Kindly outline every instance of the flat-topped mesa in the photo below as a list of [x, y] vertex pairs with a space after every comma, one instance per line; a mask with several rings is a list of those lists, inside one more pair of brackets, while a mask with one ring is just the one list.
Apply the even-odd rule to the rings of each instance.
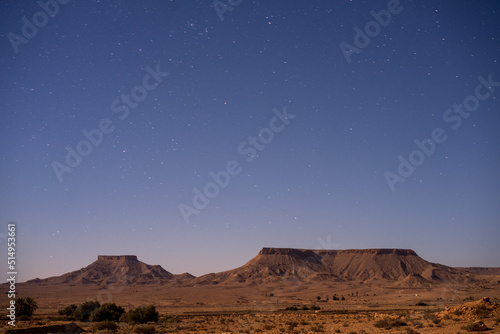
[[123, 260], [128, 261], [138, 261], [137, 256], [133, 255], [115, 255], [111, 256], [107, 255], [98, 255], [98, 260], [117, 261]]
[[285, 248], [263, 248], [259, 254], [262, 255], [296, 255], [300, 254], [309, 253], [337, 255], [346, 255], [351, 254], [361, 255], [365, 254], [372, 255], [377, 255], [394, 254], [404, 256], [410, 255], [417, 256], [416, 252], [410, 249], [357, 249], [335, 250], [322, 249], [316, 250], [303, 249]]

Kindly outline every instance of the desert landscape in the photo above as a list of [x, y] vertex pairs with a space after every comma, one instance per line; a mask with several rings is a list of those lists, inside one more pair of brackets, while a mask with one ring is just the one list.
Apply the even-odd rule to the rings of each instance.
[[[148, 265], [132, 255], [111, 256], [99, 255], [96, 261], [86, 267], [60, 276], [31, 280], [17, 285], [20, 296], [32, 297], [37, 301], [38, 309], [30, 320], [18, 321], [15, 332], [3, 320], [2, 327], [6, 333], [22, 333], [21, 328], [35, 328], [31, 333], [44, 333], [43, 326], [70, 326], [90, 332], [103, 333], [193, 333], [316, 333], [464, 333], [477, 330], [493, 333], [500, 333], [500, 268], [456, 268], [429, 262], [419, 257], [412, 249], [393, 249], [312, 250], [283, 248], [263, 248], [259, 254], [242, 266], [232, 270], [195, 277], [189, 273], [173, 274], [157, 265]], [[71, 305], [78, 305], [94, 300], [100, 304], [113, 303], [126, 310], [153, 305], [159, 314], [157, 321], [145, 325], [116, 321], [114, 329], [99, 329], [99, 322], [83, 322], [61, 314], [61, 310]]]
[[500, 333], [500, 0], [444, 1], [387, 0], [383, 1], [351, 0], [336, 1], [164, 0], [132, 1], [0, 0], [0, 204], [0, 254], [4, 279], [0, 284], [0, 334], [125, 333], [219, 333], [463, 334], [471, 332]]

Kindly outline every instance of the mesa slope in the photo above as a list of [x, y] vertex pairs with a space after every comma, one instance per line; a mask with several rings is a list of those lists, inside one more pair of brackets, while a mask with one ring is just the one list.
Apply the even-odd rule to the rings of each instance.
[[[274, 309], [301, 301], [316, 301], [316, 296], [330, 296], [334, 293], [346, 297], [346, 301], [338, 305], [331, 303], [328, 307], [357, 307], [361, 305], [376, 307], [415, 304], [418, 300], [439, 301], [447, 305], [455, 300], [473, 295], [479, 298], [483, 296], [500, 297], [500, 275], [489, 275], [497, 271], [487, 268], [475, 269], [455, 268], [427, 261], [418, 256], [413, 250], [403, 249], [314, 250], [285, 248], [263, 248], [255, 257], [240, 267], [227, 271], [195, 277], [187, 273], [177, 275], [169, 272], [158, 265], [150, 265], [142, 262], [132, 255], [110, 256], [99, 256], [95, 262], [81, 269], [59, 276], [33, 280], [18, 284], [20, 294], [37, 298], [41, 310], [53, 311], [63, 306], [92, 299], [104, 302], [112, 301], [128, 307], [154, 303], [162, 310], [181, 310], [241, 309], [270, 307]], [[2, 292], [7, 287], [3, 283]]]
[[413, 250], [405, 249], [387, 249], [317, 250], [278, 248], [263, 248], [258, 255], [241, 267], [220, 273], [204, 275], [192, 281], [196, 284], [220, 284], [244, 283], [257, 284], [294, 279], [304, 281], [328, 281], [332, 282], [349, 281], [373, 281], [377, 280], [398, 281], [411, 280], [412, 284], [419, 282], [423, 284], [437, 284], [451, 281], [467, 284], [472, 284], [478, 282], [474, 274], [465, 270], [428, 262], [418, 256]]
[[125, 284], [152, 284], [173, 282], [180, 283], [194, 278], [194, 276], [187, 273], [179, 275], [175, 275], [167, 271], [158, 265], [149, 265], [143, 262], [139, 261], [135, 255], [123, 255], [115, 256], [99, 255], [97, 260], [88, 266], [78, 270], [58, 276], [42, 279], [36, 279], [26, 282], [32, 284], [54, 285], [61, 284], [90, 284], [105, 285], [119, 282], [120, 281]]

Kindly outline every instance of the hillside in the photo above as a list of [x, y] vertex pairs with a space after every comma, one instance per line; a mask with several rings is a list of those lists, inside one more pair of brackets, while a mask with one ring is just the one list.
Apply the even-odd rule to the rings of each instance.
[[311, 282], [318, 281], [373, 281], [378, 280], [407, 282], [409, 286], [421, 285], [425, 286], [453, 281], [454, 283], [471, 284], [476, 281], [475, 275], [463, 270], [429, 262], [419, 257], [413, 250], [401, 249], [329, 250], [315, 250], [280, 248], [263, 248], [258, 255], [239, 268], [219, 273], [208, 274], [194, 279], [192, 283], [197, 284], [230, 284], [239, 283], [262, 284], [268, 282], [292, 280], [298, 280]]
[[315, 250], [284, 248], [263, 248], [257, 255], [241, 267], [218, 273], [211, 273], [198, 277], [188, 274], [174, 275], [158, 265], [149, 265], [140, 261], [134, 255], [106, 256], [99, 255], [96, 261], [84, 268], [60, 276], [43, 279], [36, 279], [26, 282], [32, 284], [106, 285], [116, 283], [127, 285], [172, 284], [181, 286], [214, 285], [261, 285], [276, 283], [291, 283], [298, 282], [310, 284], [317, 282], [333, 283], [338, 282], [378, 282], [395, 287], [413, 287], [430, 288], [437, 285], [472, 285], [482, 283], [492, 284], [500, 280], [500, 275], [478, 275], [478, 273], [496, 273], [495, 269], [484, 268], [480, 270], [468, 268], [455, 268], [429, 262], [418, 256], [412, 249], [362, 249], [340, 250]]
[[127, 284], [145, 284], [175, 282], [182, 282], [195, 277], [187, 273], [179, 275], [175, 275], [167, 271], [158, 265], [148, 265], [138, 260], [136, 256], [132, 255], [111, 256], [99, 255], [97, 260], [86, 267], [63, 275], [44, 279], [36, 279], [28, 281], [27, 283], [52, 284], [100, 284], [105, 285], [114, 283]]

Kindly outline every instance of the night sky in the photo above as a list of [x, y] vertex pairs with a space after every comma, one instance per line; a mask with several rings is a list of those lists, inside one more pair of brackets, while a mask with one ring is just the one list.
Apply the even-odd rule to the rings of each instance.
[[461, 1], [323, 1], [177, 0], [118, 1], [7, 1], [0, 1], [0, 183], [1, 257], [5, 262], [7, 223], [16, 221], [19, 280], [57, 275], [86, 266], [100, 254], [133, 254], [146, 263], [157, 264], [174, 273], [188, 272], [198, 275], [235, 268], [245, 263], [263, 247], [326, 248], [411, 248], [427, 260], [453, 266], [500, 266], [500, 130], [500, 2], [495, 0]]

